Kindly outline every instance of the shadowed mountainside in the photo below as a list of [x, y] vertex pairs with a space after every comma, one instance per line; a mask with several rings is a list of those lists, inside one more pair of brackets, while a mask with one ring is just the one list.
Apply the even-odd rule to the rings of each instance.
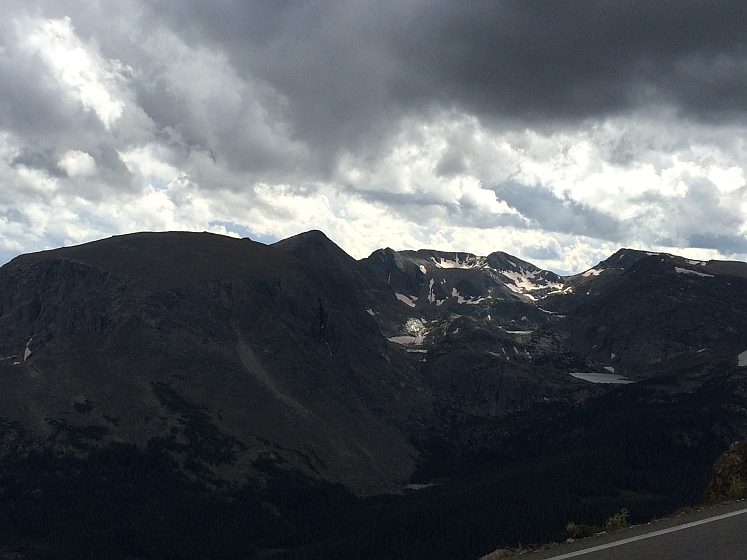
[[[2, 356], [18, 356], [0, 361], [4, 415], [25, 425], [29, 434], [38, 441], [53, 437], [59, 446], [75, 445], [73, 433], [88, 430], [101, 445], [114, 441], [142, 444], [154, 437], [169, 438], [177, 450], [184, 446], [183, 461], [218, 477], [239, 478], [250, 472], [252, 462], [265, 457], [330, 481], [342, 481], [363, 493], [403, 484], [414, 467], [416, 453], [399, 430], [428, 402], [415, 387], [403, 386], [401, 372], [390, 365], [387, 343], [372, 317], [356, 304], [357, 293], [347, 285], [314, 274], [304, 262], [284, 252], [250, 241], [205, 234], [170, 233], [128, 235], [86, 245], [19, 257], [1, 269], [0, 290]], [[199, 416], [200, 429], [193, 433], [191, 413]], [[30, 358], [20, 361], [29, 340]], [[398, 401], [407, 401], [407, 414], [403, 413]], [[191, 446], [211, 448], [193, 453]]]
[[[320, 232], [311, 231], [268, 246], [247, 239], [179, 232], [123, 235], [83, 245], [21, 256], [0, 268], [0, 496], [0, 530], [24, 557], [112, 557], [249, 558], [475, 558], [500, 546], [561, 537], [568, 517], [595, 523], [626, 506], [638, 522], [699, 499], [708, 481], [713, 460], [733, 441], [747, 437], [747, 359], [738, 358], [747, 348], [747, 263], [703, 261], [624, 249], [584, 273], [562, 277], [499, 251], [483, 257], [467, 253], [380, 250], [357, 262]], [[629, 384], [589, 382], [612, 378], [613, 372]]]

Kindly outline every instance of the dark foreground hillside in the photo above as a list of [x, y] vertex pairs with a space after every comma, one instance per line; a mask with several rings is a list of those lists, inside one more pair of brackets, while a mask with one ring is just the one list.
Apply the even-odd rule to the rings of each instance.
[[255, 556], [285, 558], [416, 558], [430, 559], [475, 558], [501, 545], [529, 544], [564, 538], [566, 523], [571, 519], [597, 525], [622, 507], [628, 508], [635, 523], [669, 513], [682, 505], [699, 503], [710, 476], [712, 463], [722, 450], [717, 443], [724, 434], [713, 432], [730, 424], [722, 404], [736, 405], [735, 400], [716, 385], [691, 395], [646, 397], [642, 388], [623, 388], [598, 398], [581, 409], [567, 406], [549, 407], [492, 427], [513, 434], [505, 439], [505, 448], [517, 450], [512, 457], [498, 451], [492, 456], [466, 456], [461, 463], [440, 464], [436, 444], [431, 461], [422, 464], [422, 475], [439, 485], [402, 495], [359, 498], [340, 486], [312, 480], [266, 463], [266, 485], [249, 484], [236, 488], [214, 489], [183, 474], [169, 451], [168, 442], [152, 441], [144, 450], [128, 444], [112, 444], [83, 458], [56, 455], [48, 449], [3, 461], [0, 488], [3, 498], [0, 526], [7, 550], [33, 542], [42, 558], [251, 558]]
[[[695, 263], [674, 257], [621, 251], [588, 273], [564, 279], [500, 252], [485, 258], [463, 253], [381, 251], [364, 261], [353, 260], [317, 231], [271, 246], [206, 234], [139, 234], [17, 258], [0, 270], [0, 558], [81, 558], [474, 559], [499, 547], [563, 539], [568, 521], [598, 525], [625, 506], [635, 523], [701, 502], [716, 458], [735, 440], [747, 437], [747, 370], [736, 357], [747, 348], [747, 309], [743, 263]], [[578, 371], [605, 375], [622, 371], [633, 384], [595, 384], [569, 375]]]

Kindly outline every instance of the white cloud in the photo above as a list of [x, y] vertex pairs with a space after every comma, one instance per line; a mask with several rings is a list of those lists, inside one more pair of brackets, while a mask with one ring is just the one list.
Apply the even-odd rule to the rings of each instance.
[[727, 169], [717, 166], [712, 166], [708, 171], [707, 178], [713, 182], [722, 193], [727, 193], [735, 191], [746, 184], [744, 174], [744, 168], [733, 166]]
[[178, 169], [164, 160], [171, 157], [169, 151], [156, 144], [149, 144], [118, 153], [119, 157], [127, 166], [130, 172], [141, 175], [147, 184], [151, 184], [155, 182], [159, 184], [166, 184], [170, 182], [181, 173]]
[[[34, 76], [22, 74], [58, 121], [33, 123], [0, 132], [0, 259], [12, 254], [131, 231], [177, 229], [235, 232], [220, 223], [233, 223], [255, 234], [281, 238], [313, 228], [321, 229], [356, 258], [383, 246], [412, 249], [426, 247], [487, 253], [501, 249], [546, 267], [568, 272], [583, 270], [623, 246], [682, 253], [695, 258], [741, 256], [737, 249], [689, 248], [693, 238], [717, 239], [719, 235], [744, 235], [747, 231], [746, 143], [747, 128], [738, 121], [715, 125], [682, 121], [675, 112], [632, 113], [563, 125], [484, 121], [454, 105], [447, 110], [434, 107], [386, 116], [374, 140], [352, 142], [336, 155], [300, 130], [281, 80], [272, 81], [274, 69], [254, 73], [248, 61], [258, 54], [233, 52], [208, 38], [166, 27], [158, 18], [141, 20], [137, 1], [131, 10], [120, 9], [117, 18], [98, 21], [97, 11], [71, 10], [71, 17], [53, 18], [41, 6], [33, 17], [20, 15], [0, 51], [0, 71], [22, 66], [24, 55]], [[522, 207], [498, 187], [515, 184], [517, 196], [535, 197]], [[536, 211], [538, 191], [545, 195], [546, 209]], [[313, 114], [316, 100], [309, 96], [303, 109]], [[96, 9], [103, 13], [116, 7], [106, 0]], [[97, 118], [79, 119], [81, 106]], [[565, 219], [547, 219], [566, 212]]]
[[89, 176], [95, 174], [96, 170], [96, 163], [93, 157], [88, 153], [76, 150], [72, 150], [65, 153], [58, 163], [58, 166], [66, 172], [69, 177], [84, 176]]
[[49, 68], [56, 80], [87, 109], [93, 110], [106, 128], [110, 128], [122, 115], [126, 103], [118, 97], [118, 83], [125, 68], [115, 60], [107, 60], [98, 53], [95, 46], [85, 44], [76, 34], [70, 18], [65, 17], [60, 19], [34, 19], [26, 18], [16, 21], [17, 31], [22, 37], [22, 44], [30, 51], [39, 55]]
[[43, 197], [47, 199], [57, 191], [59, 184], [57, 179], [48, 175], [40, 170], [27, 167], [19, 164], [15, 169], [13, 173], [15, 192], [24, 195], [22, 199], [27, 201], [33, 198]]

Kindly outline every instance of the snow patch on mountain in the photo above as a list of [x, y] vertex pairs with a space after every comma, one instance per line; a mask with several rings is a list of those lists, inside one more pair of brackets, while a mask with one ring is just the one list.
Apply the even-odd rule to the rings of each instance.
[[406, 334], [396, 336], [387, 338], [390, 341], [401, 345], [412, 346], [419, 346], [423, 344], [427, 331], [423, 320], [416, 318], [409, 318], [405, 324], [403, 329]]
[[512, 291], [516, 293], [523, 293], [522, 290], [515, 285], [513, 284], [508, 284], [507, 282], [506, 287], [508, 288]]
[[702, 277], [713, 277], [713, 275], [700, 272], [688, 269], [677, 267], [675, 267], [675, 272], [681, 274], [687, 274], [694, 275]]
[[402, 336], [389, 337], [388, 340], [397, 344], [408, 346], [418, 346], [422, 345], [423, 341], [423, 336], [414, 336], [404, 335]]
[[455, 259], [451, 260], [440, 257], [437, 261], [436, 257], [431, 256], [431, 261], [438, 267], [444, 269], [464, 269], [481, 268], [485, 266], [485, 261], [484, 257], [467, 257], [461, 262], [458, 255], [455, 255]]
[[567, 286], [569, 287], [565, 287], [562, 289], [556, 289], [547, 293], [548, 297], [550, 295], [562, 295], [570, 293], [574, 292], [573, 291], [573, 287], [571, 286]]
[[396, 296], [398, 300], [413, 308], [415, 307], [415, 303], [416, 297], [409, 297], [403, 294], [397, 293], [395, 293]]
[[469, 299], [465, 298], [460, 294], [456, 288], [452, 288], [451, 296], [457, 298], [457, 303], [461, 304], [476, 305], [486, 300], [486, 298], [481, 296], [474, 300], [471, 296]]
[[405, 331], [411, 334], [420, 334], [425, 335], [427, 331], [424, 320], [417, 318], [409, 318], [405, 324]]
[[25, 347], [23, 361], [25, 361], [29, 358], [31, 354], [31, 349], [30, 351], [29, 344], [32, 342], [33, 338], [30, 338]]
[[604, 270], [605, 269], [598, 269], [592, 268], [582, 273], [582, 277], [587, 277], [596, 276], [600, 275]]
[[738, 366], [741, 367], [747, 367], [747, 350], [738, 355]]
[[[560, 289], [564, 288], [564, 284], [557, 282], [547, 282], [539, 276], [542, 271], [536, 271], [528, 272], [523, 269], [519, 269], [519, 271], [502, 270], [497, 272], [513, 281], [516, 288], [523, 293], [524, 292], [549, 288]], [[514, 291], [518, 291], [513, 289], [511, 284], [505, 284]], [[537, 280], [543, 280], [543, 283], [538, 283]]]

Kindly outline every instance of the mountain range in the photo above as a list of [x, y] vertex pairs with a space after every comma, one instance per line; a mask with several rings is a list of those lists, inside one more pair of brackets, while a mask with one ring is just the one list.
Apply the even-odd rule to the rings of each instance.
[[319, 231], [310, 231], [270, 245], [206, 233], [137, 233], [18, 257], [0, 268], [0, 496], [0, 526], [7, 550], [25, 557], [89, 557], [188, 558], [474, 558], [504, 544], [560, 538], [568, 516], [598, 518], [624, 506], [642, 521], [700, 499], [714, 460], [732, 441], [747, 437], [747, 262], [696, 261], [673, 255], [623, 249], [583, 273], [563, 277], [500, 251], [484, 256], [458, 252], [377, 250], [364, 260], [354, 260]]

